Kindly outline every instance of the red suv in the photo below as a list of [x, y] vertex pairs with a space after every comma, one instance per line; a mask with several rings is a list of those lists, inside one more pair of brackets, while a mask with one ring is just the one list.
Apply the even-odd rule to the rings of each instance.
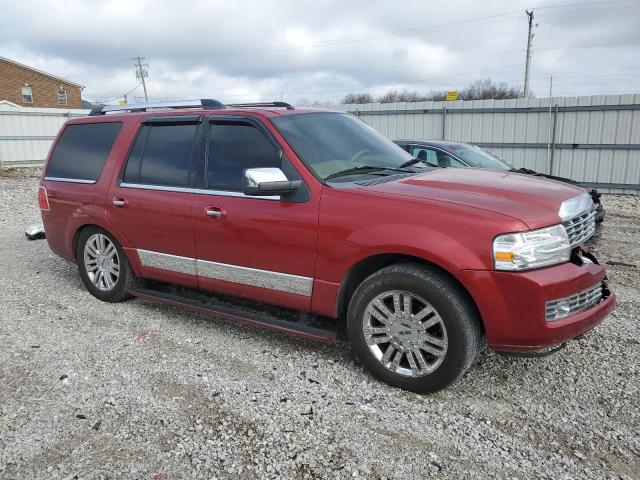
[[[47, 161], [38, 196], [48, 242], [54, 253], [77, 263], [85, 287], [101, 301], [118, 302], [133, 295], [188, 307], [328, 342], [335, 340], [335, 333], [312, 324], [318, 316], [345, 320], [354, 353], [373, 376], [390, 384], [418, 392], [435, 391], [453, 382], [470, 366], [483, 337], [493, 350], [522, 354], [543, 354], [592, 328], [614, 309], [615, 296], [607, 287], [604, 269], [581, 246], [595, 231], [593, 199], [582, 189], [559, 182], [513, 173], [471, 169], [434, 168], [421, 162], [355, 117], [343, 113], [294, 108], [284, 103], [224, 105], [214, 100], [103, 107], [85, 118], [69, 120], [59, 133]], [[266, 314], [261, 302], [273, 305]]]

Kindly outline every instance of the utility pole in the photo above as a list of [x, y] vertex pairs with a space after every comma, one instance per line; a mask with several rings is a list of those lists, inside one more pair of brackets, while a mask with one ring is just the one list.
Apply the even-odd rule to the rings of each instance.
[[148, 98], [146, 86], [145, 78], [148, 77], [148, 71], [144, 68], [150, 66], [146, 63], [142, 63], [143, 60], [145, 60], [145, 57], [137, 57], [132, 59], [137, 63], [135, 63], [136, 69], [136, 78], [140, 79], [142, 83], [145, 98], [145, 102], [148, 102]]
[[547, 158], [547, 163], [549, 167], [549, 171], [551, 168], [551, 148], [552, 126], [552, 106], [553, 84], [553, 76], [550, 76], [549, 97], [549, 114], [548, 135]]
[[525, 71], [524, 86], [524, 90], [523, 95], [526, 99], [529, 94], [529, 78], [530, 72], [531, 52], [532, 42], [534, 35], [532, 33], [534, 13], [533, 10], [525, 10], [528, 17], [528, 37], [526, 55]]

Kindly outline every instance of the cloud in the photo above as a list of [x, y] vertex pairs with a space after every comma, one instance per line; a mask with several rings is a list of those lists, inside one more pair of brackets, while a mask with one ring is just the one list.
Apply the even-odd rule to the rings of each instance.
[[[84, 97], [91, 100], [110, 100], [137, 86], [132, 57], [142, 55], [149, 64], [149, 91], [152, 99], [214, 97], [227, 102], [277, 99], [337, 101], [348, 92], [366, 91], [376, 95], [392, 87], [423, 91], [461, 87], [476, 79], [487, 77], [522, 85], [526, 27], [525, 8], [532, 6], [522, 1], [490, 1], [429, 2], [410, 0], [401, 2], [341, 1], [305, 2], [286, 0], [275, 2], [239, 0], [233, 1], [128, 1], [92, 2], [73, 0], [62, 2], [3, 2], [0, 23], [0, 54], [85, 85]], [[570, 6], [537, 5], [531, 80], [534, 92], [545, 96], [551, 74], [558, 95], [640, 91], [637, 75], [640, 70], [640, 35], [635, 19], [640, 18], [640, 2], [633, 0], [592, 1], [579, 4], [565, 0]], [[131, 96], [143, 95], [139, 87]]]

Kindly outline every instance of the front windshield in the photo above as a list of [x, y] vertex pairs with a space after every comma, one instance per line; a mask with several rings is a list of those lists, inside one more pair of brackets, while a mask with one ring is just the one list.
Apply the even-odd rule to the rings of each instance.
[[510, 165], [477, 146], [467, 145], [451, 145], [449, 148], [459, 157], [472, 167], [501, 171], [507, 171], [513, 169]]
[[[349, 173], [344, 178], [361, 175], [388, 168], [397, 168], [412, 160], [411, 155], [362, 121], [348, 114], [324, 112], [314, 113], [286, 115], [271, 120], [299, 157], [323, 180], [330, 176], [339, 175], [339, 172]], [[347, 172], [352, 169], [358, 169], [352, 172]]]

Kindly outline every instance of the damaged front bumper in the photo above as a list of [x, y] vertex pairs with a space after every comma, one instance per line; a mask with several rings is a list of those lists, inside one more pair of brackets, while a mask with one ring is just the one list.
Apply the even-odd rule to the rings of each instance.
[[[461, 280], [475, 300], [483, 320], [488, 345], [494, 350], [506, 352], [527, 352], [539, 357], [565, 342], [583, 334], [599, 323], [615, 308], [616, 298], [607, 285], [605, 271], [591, 255], [579, 251], [578, 258], [561, 265], [524, 272], [510, 272], [465, 270], [461, 272]], [[595, 302], [586, 292], [592, 292], [596, 285], [601, 294]], [[568, 309], [568, 315], [556, 315], [560, 308]]]

